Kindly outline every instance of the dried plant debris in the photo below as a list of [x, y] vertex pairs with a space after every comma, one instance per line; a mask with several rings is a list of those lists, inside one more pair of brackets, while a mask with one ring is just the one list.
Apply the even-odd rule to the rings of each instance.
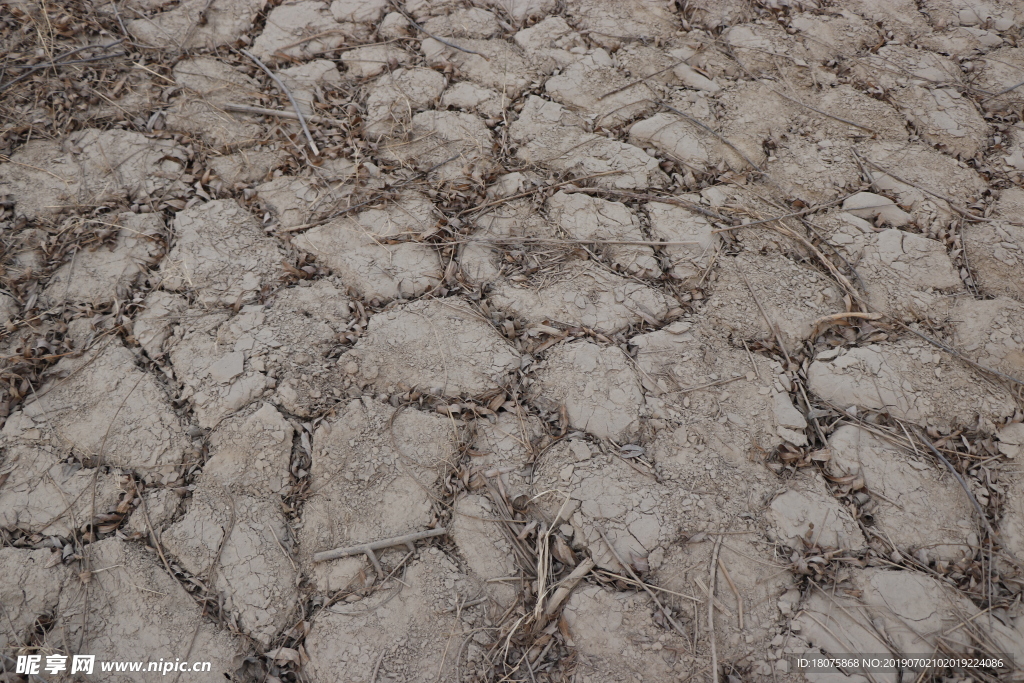
[[1024, 64], [1020, 8], [988, 0], [760, 0], [405, 0], [128, 0], [90, 5], [17, 2], [0, 5], [0, 563], [0, 670], [25, 653], [211, 660], [207, 679], [242, 683], [662, 681], [997, 681], [1020, 675], [1008, 668], [800, 672], [794, 662], [809, 653], [1011, 654], [1020, 662], [1024, 543], [1024, 259]]

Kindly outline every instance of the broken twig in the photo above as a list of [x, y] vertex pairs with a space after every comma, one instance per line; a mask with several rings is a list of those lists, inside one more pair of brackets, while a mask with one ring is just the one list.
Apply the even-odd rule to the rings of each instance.
[[708, 609], [708, 625], [710, 641], [711, 657], [711, 675], [712, 683], [718, 683], [717, 647], [715, 634], [714, 619], [715, 600], [714, 596], [717, 579], [717, 565], [719, 557], [719, 553], [723, 538], [719, 534], [714, 547], [710, 570], [710, 579]]
[[289, 90], [277, 76], [260, 60], [248, 50], [242, 49], [239, 51], [256, 63], [275, 83], [282, 93], [287, 96], [296, 114], [314, 156], [319, 156], [319, 151], [312, 137], [300, 108]]
[[368, 543], [324, 551], [314, 554], [313, 559], [314, 563], [322, 562], [360, 554], [365, 554], [374, 566], [380, 576], [384, 573], [375, 555], [374, 551], [402, 545], [406, 546], [411, 552], [415, 550], [414, 542], [420, 540], [444, 535], [448, 532], [443, 527], [390, 538]]
[[429, 37], [447, 46], [462, 52], [475, 55], [482, 57], [486, 61], [490, 61], [489, 57], [483, 54], [460, 46], [445, 40], [428, 32], [411, 17], [399, 8], [399, 11], [415, 28]]
[[721, 557], [718, 557], [718, 565], [722, 572], [724, 577], [737, 600], [739, 630], [744, 630], [743, 605], [743, 599], [741, 594], [732, 579]]
[[[286, 111], [232, 103], [227, 103], [223, 105], [223, 109], [227, 111], [239, 113], [246, 113], [258, 115], [273, 116], [298, 120], [299, 116], [295, 113]], [[345, 123], [339, 120], [331, 118], [313, 115], [305, 117], [309, 123], [324, 123], [336, 125], [340, 125]]]

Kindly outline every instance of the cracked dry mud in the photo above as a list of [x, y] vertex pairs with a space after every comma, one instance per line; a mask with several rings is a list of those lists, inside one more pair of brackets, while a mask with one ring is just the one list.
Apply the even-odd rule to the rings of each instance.
[[[122, 0], [84, 3], [0, 2], [0, 680], [26, 680], [11, 671], [19, 656], [94, 654], [101, 660], [209, 660], [201, 681], [638, 682], [692, 680], [833, 683], [1024, 680], [1024, 91], [1024, 4], [1010, 0]], [[1010, 655], [1003, 667], [801, 670], [795, 658], [821, 654]], [[317, 553], [398, 538], [388, 546], [324, 561]], [[125, 671], [105, 680], [150, 680]]]

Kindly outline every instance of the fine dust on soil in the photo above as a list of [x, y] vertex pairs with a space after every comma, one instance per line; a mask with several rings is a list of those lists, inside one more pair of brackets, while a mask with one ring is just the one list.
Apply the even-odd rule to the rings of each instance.
[[[11, 671], [19, 656], [93, 654], [100, 660], [210, 660], [199, 680], [259, 683], [764, 681], [865, 682], [1024, 680], [1024, 302], [1024, 3], [1007, 0], [399, 0], [0, 0], [0, 680], [27, 680]], [[1002, 667], [799, 670], [795, 658], [816, 653], [1011, 656]], [[321, 562], [316, 553], [434, 530], [438, 534]], [[106, 680], [150, 680], [126, 671]]]

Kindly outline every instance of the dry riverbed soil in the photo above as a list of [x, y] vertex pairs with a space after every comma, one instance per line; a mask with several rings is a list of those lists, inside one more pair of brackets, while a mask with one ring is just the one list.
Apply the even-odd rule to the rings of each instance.
[[[100, 660], [209, 660], [212, 670], [187, 679], [257, 683], [790, 681], [865, 682], [1024, 680], [1024, 87], [1024, 3], [1003, 0], [0, 0], [0, 681], [29, 680], [12, 670], [20, 656], [94, 654]], [[824, 653], [1004, 657], [976, 669], [912, 664], [899, 670], [799, 669], [797, 658]], [[149, 681], [153, 674], [109, 673], [104, 681]]]

